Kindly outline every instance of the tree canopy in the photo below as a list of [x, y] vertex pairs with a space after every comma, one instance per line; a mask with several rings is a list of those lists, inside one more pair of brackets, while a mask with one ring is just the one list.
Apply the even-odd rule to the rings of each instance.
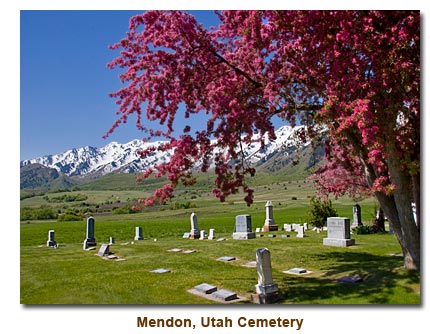
[[[149, 11], [131, 18], [128, 35], [111, 48], [121, 52], [108, 66], [125, 69], [119, 76], [125, 87], [110, 95], [117, 99], [119, 119], [112, 127], [111, 131], [133, 114], [137, 116], [137, 126], [147, 133], [149, 138], [163, 135], [168, 141], [139, 153], [144, 155], [160, 150], [172, 150], [174, 154], [169, 162], [151, 167], [143, 174], [144, 179], [154, 172], [156, 176], [165, 175], [170, 182], [146, 199], [145, 204], [168, 200], [179, 183], [193, 184], [192, 169], [198, 162], [204, 172], [213, 164], [217, 175], [213, 193], [222, 200], [242, 189], [246, 203], [252, 203], [253, 191], [246, 183], [246, 175], [255, 175], [255, 170], [247, 163], [241, 147], [257, 141], [263, 148], [265, 135], [272, 141], [275, 136], [272, 118], [276, 115], [291, 124], [305, 125], [302, 140], [326, 138], [327, 165], [319, 173], [332, 173], [337, 169], [354, 176], [362, 185], [364, 179], [392, 224], [403, 250], [407, 268], [419, 268], [419, 216], [414, 220], [411, 203], [415, 202], [419, 213], [420, 193], [420, 16], [419, 11], [227, 11], [217, 12], [220, 22], [218, 27], [208, 30], [198, 23], [191, 14], [177, 11]], [[186, 118], [193, 114], [205, 115], [206, 124], [200, 130], [191, 128], [175, 129], [174, 122], [179, 110], [184, 110]], [[322, 189], [340, 194], [352, 188], [353, 183], [335, 182], [329, 186], [320, 182]], [[162, 131], [148, 127], [148, 121], [155, 120], [165, 127]]]

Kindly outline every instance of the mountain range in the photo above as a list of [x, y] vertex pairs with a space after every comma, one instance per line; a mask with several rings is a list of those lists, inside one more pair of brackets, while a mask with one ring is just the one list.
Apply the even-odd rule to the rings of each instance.
[[[136, 152], [151, 146], [156, 146], [162, 142], [145, 143], [136, 139], [124, 144], [112, 142], [103, 147], [99, 148], [88, 146], [68, 150], [62, 153], [49, 155], [21, 161], [21, 188], [37, 188], [56, 179], [58, 184], [65, 186], [73, 184], [73, 181], [69, 181], [68, 177], [83, 179], [95, 179], [110, 173], [138, 173], [153, 165], [169, 161], [172, 152], [155, 152], [142, 159]], [[268, 165], [268, 161], [277, 158], [270, 165], [291, 160], [293, 152], [297, 151], [295, 136], [302, 127], [281, 126], [275, 133], [277, 139], [273, 141], [265, 140], [265, 146], [262, 150], [259, 143], [255, 143], [243, 148], [245, 155], [250, 163], [259, 166]], [[301, 145], [300, 150], [306, 149], [306, 145]]]

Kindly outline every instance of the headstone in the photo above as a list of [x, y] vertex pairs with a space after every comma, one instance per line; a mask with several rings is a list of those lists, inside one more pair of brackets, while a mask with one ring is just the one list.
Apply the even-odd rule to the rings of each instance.
[[281, 299], [282, 297], [277, 284], [273, 282], [272, 274], [271, 259], [270, 251], [266, 248], [259, 248], [256, 253], [256, 265], [258, 277], [258, 283], [256, 286], [256, 293], [252, 294], [251, 298], [254, 303], [263, 304], [269, 304], [277, 301]]
[[169, 273], [170, 271], [170, 270], [163, 268], [158, 268], [160, 269], [153, 270], [150, 272], [160, 274], [165, 273]]
[[97, 255], [102, 256], [109, 255], [110, 251], [109, 249], [109, 245], [107, 244], [102, 244], [97, 254]]
[[291, 232], [292, 230], [292, 225], [290, 224], [284, 224], [284, 230], [287, 232]]
[[224, 301], [230, 301], [238, 298], [236, 293], [233, 292], [229, 290], [224, 289], [220, 289], [212, 293], [211, 296], [212, 296], [217, 299]]
[[109, 240], [109, 244], [115, 244], [115, 242], [114, 237], [110, 236]]
[[234, 257], [228, 256], [224, 256], [217, 259], [219, 261], [228, 262], [236, 260], [236, 258]]
[[291, 236], [287, 234], [282, 234], [281, 237], [284, 238], [288, 238]]
[[134, 240], [144, 240], [143, 234], [142, 231], [142, 227], [135, 227], [135, 235]]
[[97, 244], [94, 235], [94, 229], [95, 221], [93, 217], [88, 217], [86, 227], [86, 237], [83, 244], [83, 249], [86, 249], [90, 247], [98, 245]]
[[359, 283], [363, 282], [363, 278], [356, 276], [345, 276], [336, 280], [337, 282], [342, 283]]
[[296, 232], [298, 232], [298, 228], [300, 227], [300, 224], [292, 224], [292, 230]]
[[192, 250], [183, 250], [182, 253], [187, 254], [189, 254], [197, 252], [198, 251], [194, 250], [190, 249]]
[[56, 241], [55, 240], [55, 231], [53, 230], [49, 230], [48, 233], [48, 239], [46, 243], [47, 246], [50, 247], [56, 247], [57, 245]]
[[250, 261], [243, 265], [244, 267], [255, 268], [256, 268], [257, 263], [255, 262], [257, 261]]
[[215, 229], [211, 229], [210, 228], [209, 233], [208, 239], [210, 240], [214, 240], [215, 238]]
[[285, 272], [287, 273], [294, 274], [298, 275], [307, 273], [307, 270], [303, 268], [292, 268]]
[[300, 238], [304, 238], [305, 236], [305, 227], [303, 226], [299, 226], [297, 231], [298, 233], [296, 237]]
[[186, 239], [190, 238], [190, 233], [188, 232], [184, 233], [183, 236], [184, 240], [186, 237]]
[[201, 230], [200, 233], [200, 240], [204, 240], [205, 238], [205, 230]]
[[344, 247], [350, 246], [355, 244], [355, 240], [350, 238], [350, 222], [349, 218], [339, 217], [329, 217], [327, 220], [327, 238], [323, 238], [323, 245], [329, 246]]
[[263, 229], [264, 232], [271, 231], [278, 231], [278, 227], [275, 223], [273, 215], [273, 206], [271, 201], [267, 201], [266, 206], [265, 204], [266, 210], [266, 216], [265, 223]]
[[199, 239], [200, 237], [200, 230], [198, 226], [198, 223], [197, 216], [194, 211], [192, 213], [190, 216], [191, 229], [189, 238], [192, 239]]
[[256, 233], [260, 233], [261, 229], [260, 228], [256, 228], [256, 232], [255, 230]]
[[308, 230], [308, 223], [304, 223], [303, 226], [305, 231]]
[[237, 216], [236, 217], [235, 226], [235, 230], [232, 236], [234, 240], [243, 240], [256, 238], [256, 236], [254, 232], [252, 232], [251, 216], [249, 215], [239, 215]]
[[417, 203], [413, 202], [411, 204], [414, 220], [416, 222], [417, 222], [416, 209], [416, 204]]
[[363, 225], [361, 217], [361, 208], [359, 204], [357, 204], [353, 206], [353, 220], [352, 227], [362, 226]]
[[202, 293], [206, 294], [210, 294], [216, 291], [217, 291], [217, 287], [213, 285], [211, 285], [207, 283], [203, 283], [194, 287], [196, 290]]
[[390, 234], [394, 234], [394, 231], [391, 223], [389, 221], [389, 229], [388, 233]]
[[179, 248], [175, 248], [167, 250], [170, 252], [176, 252], [174, 253], [178, 252], [182, 252], [183, 250]]

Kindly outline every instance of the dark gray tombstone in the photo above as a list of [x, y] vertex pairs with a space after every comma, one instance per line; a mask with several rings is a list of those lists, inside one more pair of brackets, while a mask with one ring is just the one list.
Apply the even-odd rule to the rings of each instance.
[[56, 247], [57, 245], [56, 241], [55, 240], [55, 231], [53, 230], [49, 230], [48, 233], [48, 239], [46, 243], [47, 246], [50, 247]]
[[212, 293], [211, 296], [222, 301], [232, 301], [230, 300], [238, 299], [237, 294], [231, 291], [225, 289], [221, 289]]
[[83, 249], [86, 249], [90, 247], [98, 245], [97, 244], [94, 236], [95, 222], [95, 221], [93, 217], [89, 217], [87, 220], [86, 231], [86, 237], [83, 244]]
[[252, 231], [251, 216], [249, 215], [240, 215], [236, 216], [235, 226], [235, 230], [232, 236], [234, 240], [243, 240], [256, 238], [256, 234]]
[[327, 220], [327, 238], [323, 238], [323, 245], [329, 246], [344, 247], [351, 246], [355, 244], [355, 240], [350, 238], [350, 222], [349, 218], [341, 217], [329, 217]]
[[363, 225], [361, 217], [361, 208], [359, 204], [357, 204], [353, 206], [353, 220], [352, 227], [362, 226]]
[[144, 240], [142, 229], [142, 227], [135, 227], [135, 235], [134, 240]]
[[207, 283], [203, 283], [194, 287], [197, 291], [198, 291], [205, 294], [211, 294], [216, 291], [217, 291], [217, 287], [209, 284]]

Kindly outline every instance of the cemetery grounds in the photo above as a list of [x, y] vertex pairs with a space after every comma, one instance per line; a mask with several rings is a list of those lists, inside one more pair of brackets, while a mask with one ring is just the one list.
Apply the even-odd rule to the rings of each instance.
[[[404, 270], [400, 247], [395, 236], [388, 233], [353, 235], [355, 245], [346, 248], [322, 246], [327, 232], [306, 231], [306, 238], [297, 238], [295, 232], [281, 231], [284, 224], [305, 223], [308, 214], [310, 197], [315, 192], [307, 183], [295, 182], [256, 186], [255, 201], [251, 207], [245, 206], [240, 195], [229, 197], [226, 203], [221, 203], [212, 197], [208, 191], [192, 195], [185, 191], [174, 199], [179, 202], [191, 200], [195, 208], [174, 208], [165, 206], [135, 214], [95, 215], [96, 250], [86, 251], [82, 249], [86, 226], [86, 220], [72, 222], [42, 221], [20, 221], [20, 303], [25, 304], [212, 304], [219, 303], [187, 292], [199, 284], [206, 283], [235, 292], [244, 298], [239, 304], [250, 304], [250, 294], [254, 292], [257, 281], [256, 269], [245, 265], [255, 259], [256, 249], [264, 247], [270, 249], [273, 278], [285, 298], [279, 304], [420, 304], [420, 274]], [[253, 230], [264, 225], [265, 203], [269, 200], [273, 201], [274, 219], [280, 231], [261, 233], [263, 237], [247, 240], [232, 240], [236, 217], [241, 214], [251, 214]], [[197, 215], [199, 228], [208, 234], [210, 229], [215, 229], [216, 240], [192, 240], [183, 238], [183, 234], [190, 231], [190, 214], [194, 211]], [[133, 195], [144, 196], [142, 191], [84, 191], [90, 200], [101, 201], [108, 197], [123, 200]], [[352, 218], [352, 206], [356, 203], [347, 197], [331, 201], [339, 216]], [[369, 225], [375, 212], [376, 204], [371, 197], [360, 201], [363, 223]], [[102, 243], [108, 243], [111, 236], [116, 240], [109, 250], [118, 258], [111, 260], [96, 255]], [[46, 247], [48, 230], [54, 230], [58, 248]], [[346, 276], [363, 278], [360, 283], [339, 283], [338, 279]], [[297, 275], [284, 273], [291, 268], [306, 268], [307, 274]], [[39, 205], [43, 199], [33, 198], [21, 201], [21, 205]], [[142, 227], [144, 240], [134, 241], [135, 227]], [[217, 259], [227, 256], [235, 257], [234, 261], [224, 262]], [[151, 271], [162, 268], [169, 269], [168, 273], [158, 274]], [[183, 251], [170, 252], [175, 248]]]

